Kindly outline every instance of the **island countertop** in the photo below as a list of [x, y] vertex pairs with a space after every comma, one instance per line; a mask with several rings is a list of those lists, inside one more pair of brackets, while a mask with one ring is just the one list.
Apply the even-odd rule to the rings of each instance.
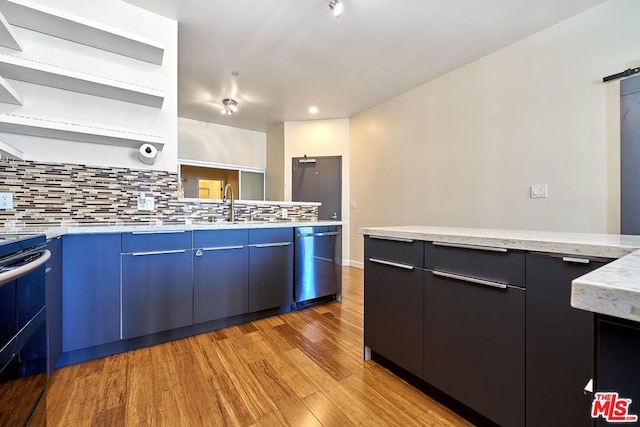
[[498, 247], [517, 250], [610, 258], [616, 258], [616, 260], [590, 273], [573, 280], [571, 303], [573, 307], [593, 312], [640, 322], [640, 236], [623, 235], [517, 230], [466, 228], [460, 227], [406, 226], [392, 226], [388, 227], [360, 228], [360, 234], [390, 238], [434, 241], [467, 245]]

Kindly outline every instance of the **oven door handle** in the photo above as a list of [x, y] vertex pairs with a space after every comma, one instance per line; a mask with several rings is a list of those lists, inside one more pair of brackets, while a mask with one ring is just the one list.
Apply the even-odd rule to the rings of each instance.
[[0, 285], [10, 282], [26, 275], [30, 273], [40, 267], [48, 261], [51, 256], [50, 250], [44, 250], [38, 258], [26, 264], [6, 272], [0, 274]]

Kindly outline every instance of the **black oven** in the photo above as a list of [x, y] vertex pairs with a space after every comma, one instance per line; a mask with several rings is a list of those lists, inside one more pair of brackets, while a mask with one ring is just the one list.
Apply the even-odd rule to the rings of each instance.
[[47, 348], [46, 325], [45, 283], [45, 263], [51, 255], [45, 248], [45, 236], [5, 235], [0, 234], [0, 426], [35, 426], [46, 425], [46, 414], [44, 398], [47, 379]]

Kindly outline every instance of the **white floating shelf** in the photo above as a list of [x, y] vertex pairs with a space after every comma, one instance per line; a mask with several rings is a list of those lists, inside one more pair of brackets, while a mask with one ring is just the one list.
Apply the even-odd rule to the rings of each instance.
[[93, 95], [159, 108], [163, 105], [164, 97], [162, 92], [155, 89], [107, 78], [80, 72], [41, 62], [11, 55], [0, 54], [0, 76], [7, 78]]
[[0, 114], [0, 132], [76, 141], [110, 145], [124, 146], [137, 148], [144, 143], [152, 144], [160, 151], [164, 146], [163, 137], [121, 130], [104, 128], [77, 123], [63, 122], [48, 119], [7, 114]]
[[158, 65], [162, 65], [164, 50], [162, 45], [153, 41], [70, 14], [63, 12], [29, 0], [1, 0], [0, 9], [10, 24], [107, 51]]
[[19, 41], [15, 36], [11, 27], [2, 13], [0, 13], [0, 46], [2, 46], [16, 50], [22, 51], [22, 47]]
[[17, 93], [13, 88], [4, 78], [0, 77], [0, 103], [7, 103], [19, 105], [22, 105], [22, 102]]
[[1, 141], [0, 142], [0, 159], [7, 159], [24, 160], [24, 156], [23, 152]]

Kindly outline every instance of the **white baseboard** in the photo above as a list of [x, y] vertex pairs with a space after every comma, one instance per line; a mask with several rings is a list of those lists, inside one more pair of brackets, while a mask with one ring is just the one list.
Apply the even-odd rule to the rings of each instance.
[[350, 260], [349, 263], [350, 266], [356, 268], [360, 269], [364, 269], [364, 264], [363, 262], [353, 261], [355, 260]]

